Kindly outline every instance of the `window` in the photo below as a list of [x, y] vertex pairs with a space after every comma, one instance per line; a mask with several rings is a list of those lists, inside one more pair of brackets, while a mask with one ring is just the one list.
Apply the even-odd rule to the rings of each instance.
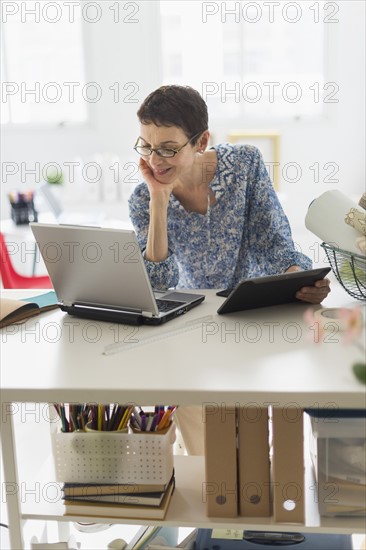
[[314, 2], [210, 2], [160, 1], [162, 36], [163, 79], [165, 84], [189, 84], [201, 92], [209, 107], [210, 113], [216, 117], [235, 117], [242, 115], [255, 118], [315, 116], [322, 113], [323, 105], [322, 96], [326, 90], [330, 98], [336, 91], [336, 84], [327, 90], [324, 81], [324, 59], [325, 55], [324, 20], [329, 23], [336, 22], [336, 14], [325, 11], [330, 3]]
[[47, 12], [44, 4], [39, 2], [19, 2], [17, 12], [2, 19], [2, 96], [1, 105], [2, 123], [27, 124], [41, 124], [55, 125], [86, 122], [88, 114], [85, 100], [82, 95], [85, 91], [85, 77], [81, 9], [80, 5], [75, 7], [72, 16], [68, 10], [58, 10], [55, 2], [47, 4]]

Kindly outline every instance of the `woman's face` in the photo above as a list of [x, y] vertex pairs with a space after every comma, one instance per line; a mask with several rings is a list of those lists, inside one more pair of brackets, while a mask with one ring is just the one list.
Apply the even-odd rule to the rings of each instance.
[[[189, 142], [182, 150], [173, 157], [167, 158], [158, 156], [155, 151], [148, 157], [143, 157], [150, 167], [156, 180], [162, 183], [170, 183], [189, 174], [194, 162], [198, 148], [197, 144], [193, 146]], [[155, 148], [178, 149], [190, 139], [181, 128], [175, 127], [157, 126], [153, 124], [142, 124], [140, 131], [140, 143]]]

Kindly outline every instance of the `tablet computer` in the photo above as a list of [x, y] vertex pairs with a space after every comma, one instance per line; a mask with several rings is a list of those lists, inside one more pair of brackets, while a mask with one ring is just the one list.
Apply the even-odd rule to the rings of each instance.
[[227, 296], [227, 298], [217, 311], [218, 314], [228, 313], [263, 307], [283, 304], [293, 302], [303, 302], [295, 297], [296, 293], [300, 288], [307, 286], [313, 286], [316, 281], [325, 277], [330, 271], [331, 267], [327, 267], [310, 270], [291, 272], [275, 275], [241, 280], [234, 289], [221, 291], [216, 294], [219, 296]]

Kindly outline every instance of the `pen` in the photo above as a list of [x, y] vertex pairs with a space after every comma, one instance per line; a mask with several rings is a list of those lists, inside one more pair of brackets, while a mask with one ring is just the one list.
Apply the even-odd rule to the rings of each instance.
[[80, 419], [80, 424], [83, 431], [85, 431], [85, 420], [83, 414], [81, 413], [78, 417], [79, 421]]
[[159, 414], [157, 413], [155, 413], [153, 417], [152, 422], [150, 427], [150, 431], [152, 431], [152, 432], [156, 430], [157, 422], [158, 424]]
[[127, 415], [124, 422], [124, 427], [126, 427], [132, 413], [133, 409], [133, 407], [132, 406], [128, 406], [127, 409]]
[[139, 412], [138, 412], [136, 407], [134, 407], [133, 410], [134, 416], [139, 426], [141, 426], [141, 418]]
[[128, 412], [128, 406], [124, 411], [123, 415], [122, 416], [119, 424], [117, 428], [117, 430], [120, 430], [124, 428], [126, 423], [126, 420]]
[[146, 431], [150, 431], [151, 429], [152, 423], [155, 416], [155, 414], [151, 413], [150, 413], [147, 420], [146, 427]]
[[143, 414], [141, 416], [141, 431], [146, 431], [146, 416], [147, 415]]
[[170, 413], [171, 412], [167, 409], [159, 422], [158, 426], [157, 427], [158, 432], [159, 430], [163, 429], [168, 417], [169, 417]]

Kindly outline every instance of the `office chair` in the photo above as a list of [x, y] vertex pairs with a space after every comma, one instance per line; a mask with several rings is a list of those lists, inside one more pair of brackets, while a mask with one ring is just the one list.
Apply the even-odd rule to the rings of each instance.
[[43, 276], [25, 276], [16, 272], [13, 266], [3, 234], [0, 231], [0, 273], [4, 289], [42, 289], [53, 288], [50, 278], [47, 275]]

